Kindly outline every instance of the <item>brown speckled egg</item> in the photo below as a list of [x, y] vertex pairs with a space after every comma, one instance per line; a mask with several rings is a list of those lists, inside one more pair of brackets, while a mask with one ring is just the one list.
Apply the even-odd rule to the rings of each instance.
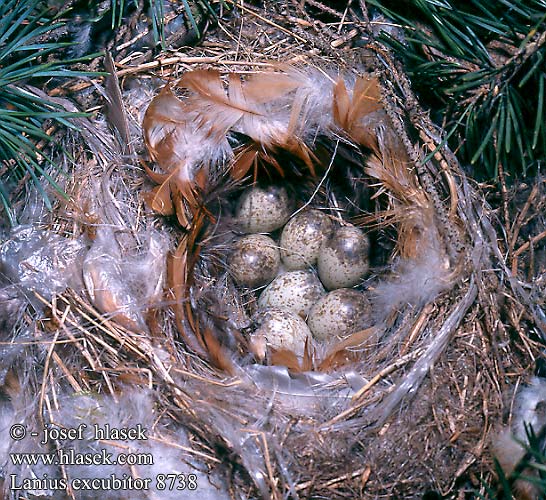
[[282, 187], [270, 186], [265, 188], [253, 187], [246, 190], [241, 196], [238, 206], [236, 216], [241, 228], [245, 232], [252, 233], [269, 232], [282, 227], [290, 217], [292, 205], [291, 201], [288, 196], [287, 191]]
[[276, 349], [288, 349], [293, 351], [299, 355], [303, 354], [306, 339], [312, 335], [305, 321], [296, 314], [288, 310], [275, 307], [271, 307], [259, 311], [253, 318], [254, 322], [259, 326], [252, 335], [252, 339], [265, 338], [266, 344]]
[[333, 228], [333, 223], [327, 215], [317, 210], [309, 210], [298, 214], [289, 221], [284, 228], [280, 240], [281, 256], [283, 263], [287, 269], [292, 270], [304, 269], [315, 264], [318, 258], [320, 248], [322, 244], [329, 236]]
[[369, 239], [362, 230], [353, 226], [345, 226], [337, 229], [331, 235], [321, 246], [318, 259], [318, 274], [325, 287], [330, 290], [347, 287], [351, 287], [359, 283], [361, 279], [367, 272], [369, 268]]
[[258, 304], [261, 308], [272, 307], [278, 307], [287, 309], [305, 318], [313, 305], [321, 296], [325, 294], [325, 290], [317, 277], [313, 272], [300, 270], [287, 272], [276, 277], [264, 290], [258, 300]]
[[354, 332], [369, 326], [371, 308], [368, 300], [365, 295], [356, 290], [342, 288], [330, 292], [319, 300], [312, 308], [308, 318], [307, 323], [313, 335], [317, 340], [322, 341], [345, 337]]
[[250, 287], [257, 287], [270, 283], [277, 274], [280, 264], [280, 254], [276, 243], [269, 237], [264, 235], [257, 234], [246, 236], [237, 241], [228, 262], [230, 274], [239, 285]]

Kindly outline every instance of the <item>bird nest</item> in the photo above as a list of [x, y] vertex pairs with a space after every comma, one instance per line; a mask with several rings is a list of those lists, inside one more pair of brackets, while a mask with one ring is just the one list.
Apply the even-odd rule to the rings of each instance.
[[[137, 463], [84, 473], [69, 463], [56, 467], [4, 468], [4, 477], [55, 477], [70, 484], [71, 478], [126, 473], [139, 478], [193, 468], [217, 478], [235, 498], [362, 498], [384, 496], [409, 497], [431, 491], [447, 494], [478, 489], [493, 469], [488, 447], [492, 428], [502, 422], [510, 378], [526, 374], [539, 346], [523, 332], [540, 329], [539, 313], [505, 264], [497, 242], [496, 222], [481, 193], [466, 177], [439, 130], [421, 109], [404, 74], [364, 21], [359, 26], [366, 46], [350, 49], [343, 46], [354, 34], [342, 32], [331, 42], [310, 20], [244, 7], [239, 15], [254, 28], [247, 34], [238, 16], [203, 45], [166, 60], [163, 82], [145, 73], [153, 64], [138, 69], [119, 66], [105, 82], [108, 121], [80, 118], [79, 130], [64, 138], [67, 165], [73, 173], [64, 186], [71, 199], [59, 201], [53, 213], [37, 216], [31, 199], [20, 218], [30, 223], [14, 232], [2, 255], [19, 283], [5, 303], [16, 323], [4, 358], [3, 391], [10, 399], [5, 419], [24, 419], [28, 428], [39, 431], [47, 424], [66, 429], [105, 424], [129, 429], [139, 423], [147, 429], [147, 441], [106, 439], [100, 446], [151, 452], [156, 458], [154, 472]], [[289, 217], [314, 208], [336, 227], [359, 227], [369, 241], [368, 270], [351, 288], [358, 291], [367, 313], [338, 336], [318, 339], [309, 335], [299, 348], [273, 342], [266, 331], [256, 337], [255, 313], [259, 310], [262, 288], [237, 281], [230, 257], [246, 230], [241, 224], [241, 198], [254, 187], [284, 189], [292, 203]], [[58, 439], [42, 445], [35, 441], [10, 440], [10, 452], [59, 449], [68, 444], [80, 451], [93, 450], [94, 441]], [[153, 482], [151, 490], [134, 488], [130, 498], [176, 497]], [[231, 61], [215, 55], [218, 48], [244, 52], [248, 59]], [[505, 315], [519, 314], [519, 330], [504, 327]], [[30, 494], [57, 497], [59, 490], [51, 484]], [[67, 488], [71, 498], [94, 498], [93, 494]], [[116, 78], [138, 72], [140, 77], [124, 80], [121, 93]], [[268, 232], [277, 245], [280, 237], [278, 226]], [[125, 497], [105, 487], [111, 498]]]

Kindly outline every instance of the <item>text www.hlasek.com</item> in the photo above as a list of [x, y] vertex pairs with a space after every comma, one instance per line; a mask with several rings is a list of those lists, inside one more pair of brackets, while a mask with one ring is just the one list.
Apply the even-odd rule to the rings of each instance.
[[73, 449], [60, 449], [55, 452], [49, 453], [11, 453], [10, 456], [13, 465], [26, 465], [30, 466], [37, 465], [136, 465], [153, 465], [153, 455], [150, 453], [119, 453], [114, 458], [113, 454], [104, 449], [96, 453], [81, 453], [77, 452]]

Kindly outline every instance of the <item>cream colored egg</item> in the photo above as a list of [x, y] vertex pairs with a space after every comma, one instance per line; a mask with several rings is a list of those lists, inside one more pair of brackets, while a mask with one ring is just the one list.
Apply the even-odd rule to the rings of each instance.
[[325, 287], [330, 290], [347, 287], [351, 287], [358, 284], [369, 268], [369, 240], [365, 233], [359, 228], [352, 226], [344, 226], [334, 231], [321, 247], [318, 259], [318, 274]]
[[283, 226], [289, 218], [292, 212], [292, 204], [284, 187], [270, 186], [265, 188], [253, 187], [246, 190], [241, 196], [238, 206], [236, 216], [242, 230], [249, 233], [270, 232]]
[[277, 274], [280, 266], [280, 254], [276, 244], [273, 239], [265, 235], [257, 234], [246, 236], [237, 241], [228, 261], [229, 271], [234, 280], [240, 285], [250, 287], [256, 287], [265, 285], [271, 282]]
[[305, 321], [296, 314], [288, 310], [276, 307], [272, 307], [259, 311], [253, 318], [258, 327], [252, 335], [252, 340], [264, 338], [267, 345], [277, 349], [288, 349], [293, 351], [298, 355], [303, 355], [306, 339], [311, 337], [311, 333]]
[[369, 302], [364, 294], [356, 290], [343, 288], [332, 291], [323, 297], [312, 307], [308, 318], [307, 323], [314, 337], [319, 341], [334, 340], [345, 337], [363, 328], [368, 327], [370, 323], [371, 307]]
[[261, 308], [276, 307], [287, 309], [299, 315], [300, 317], [305, 318], [313, 305], [318, 300], [325, 294], [325, 290], [317, 277], [313, 272], [300, 270], [287, 272], [276, 277], [265, 289], [259, 297], [258, 304]]
[[283, 230], [280, 241], [281, 255], [283, 263], [287, 269], [292, 270], [304, 269], [317, 263], [320, 248], [323, 243], [329, 236], [333, 228], [333, 223], [327, 215], [317, 210], [309, 210], [300, 213], [293, 217], [286, 225]]

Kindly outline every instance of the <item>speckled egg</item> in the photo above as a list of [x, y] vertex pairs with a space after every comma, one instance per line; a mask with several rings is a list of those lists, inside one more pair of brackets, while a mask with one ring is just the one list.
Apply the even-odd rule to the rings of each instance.
[[258, 304], [261, 308], [272, 307], [278, 307], [287, 309], [297, 314], [302, 318], [306, 318], [313, 304], [325, 294], [325, 290], [317, 277], [313, 272], [300, 270], [287, 272], [276, 277], [264, 290], [258, 300]]
[[307, 323], [313, 335], [317, 340], [322, 341], [345, 337], [352, 333], [368, 326], [370, 322], [371, 307], [369, 302], [365, 295], [357, 290], [342, 288], [330, 292], [319, 300], [312, 308], [308, 318]]
[[299, 355], [303, 354], [306, 339], [312, 335], [305, 321], [296, 314], [288, 310], [276, 307], [272, 307], [259, 311], [253, 318], [254, 322], [259, 326], [252, 335], [252, 340], [256, 339], [265, 338], [266, 344], [276, 349], [288, 349], [293, 351]]
[[280, 266], [280, 254], [276, 244], [273, 239], [265, 235], [255, 234], [246, 236], [237, 241], [233, 251], [228, 260], [229, 272], [236, 282], [240, 285], [250, 287], [256, 287], [265, 285], [271, 282], [277, 274]]
[[281, 255], [282, 261], [285, 267], [290, 270], [295, 270], [304, 269], [317, 263], [320, 248], [323, 243], [329, 236], [333, 228], [333, 223], [327, 215], [317, 210], [309, 210], [300, 213], [293, 217], [286, 225], [283, 230], [280, 241]]
[[353, 226], [345, 226], [337, 229], [330, 236], [321, 246], [318, 259], [318, 274], [325, 287], [330, 290], [346, 287], [351, 287], [359, 283], [361, 279], [367, 272], [369, 268], [369, 239], [362, 230]]
[[282, 227], [288, 220], [292, 212], [292, 204], [284, 187], [270, 186], [265, 188], [253, 187], [246, 190], [241, 196], [237, 209], [236, 216], [241, 228], [245, 232], [252, 233], [269, 232]]

